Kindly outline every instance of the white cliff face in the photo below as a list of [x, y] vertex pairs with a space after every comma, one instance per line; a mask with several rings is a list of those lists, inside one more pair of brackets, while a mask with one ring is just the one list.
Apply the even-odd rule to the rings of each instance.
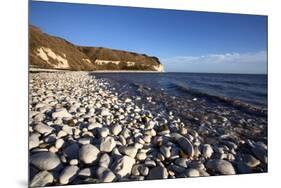
[[164, 66], [161, 64], [157, 65], [159, 66], [154, 66], [154, 69], [159, 72], [164, 72]]
[[84, 59], [83, 57], [82, 61], [87, 63], [91, 63], [90, 59], [86, 58], [88, 59]]
[[[120, 63], [120, 61], [106, 60], [97, 59], [96, 61], [95, 59], [95, 63], [98, 65], [105, 65], [111, 63], [112, 64], [119, 65]], [[133, 66], [137, 63], [136, 62], [128, 61], [124, 63], [128, 64], [126, 65], [129, 66]]]
[[[95, 62], [95, 64], [100, 65], [112, 64], [119, 65], [121, 62], [120, 61], [104, 60], [100, 59], [96, 59]], [[153, 66], [154, 70], [158, 72], [164, 72], [164, 68], [162, 64], [157, 65]], [[137, 62], [129, 61], [125, 62], [122, 62], [122, 63], [126, 63], [127, 66], [134, 66], [138, 63]]]
[[120, 62], [121, 61], [117, 61], [107, 60], [96, 59], [95, 62], [95, 64], [100, 65], [105, 65], [110, 63], [118, 65]]
[[127, 66], [133, 66], [137, 63], [136, 62], [132, 62], [128, 61], [127, 63], [126, 61]]
[[[53, 66], [53, 68], [58, 68], [67, 69], [69, 68], [68, 59], [67, 61], [66, 56], [64, 53], [63, 55], [65, 58], [64, 58], [61, 56], [55, 53], [49, 48], [43, 47], [41, 47], [37, 49], [37, 54], [41, 59], [45, 61], [49, 64]], [[58, 63], [59, 64], [55, 65], [51, 63], [49, 58], [53, 58], [52, 59], [57, 61]]]

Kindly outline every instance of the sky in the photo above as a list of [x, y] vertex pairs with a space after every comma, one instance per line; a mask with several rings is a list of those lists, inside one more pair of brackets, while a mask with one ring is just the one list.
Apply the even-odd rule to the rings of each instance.
[[166, 72], [199, 72], [222, 73], [240, 73], [263, 74], [267, 73], [267, 16], [217, 13], [160, 9], [137, 8], [127, 7], [61, 3], [31, 1], [30, 6], [29, 23], [38, 27], [48, 34], [61, 37], [77, 45], [88, 46], [95, 46], [126, 50], [158, 57], [163, 65]]

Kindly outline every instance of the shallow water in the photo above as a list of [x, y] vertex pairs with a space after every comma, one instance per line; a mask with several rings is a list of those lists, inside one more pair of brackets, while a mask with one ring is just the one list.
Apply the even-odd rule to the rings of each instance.
[[164, 91], [171, 96], [184, 96], [192, 94], [194, 98], [195, 97], [223, 97], [229, 100], [238, 100], [242, 102], [247, 103], [258, 106], [265, 107], [267, 106], [267, 75], [257, 75], [235, 74], [217, 74], [195, 73], [103, 73], [101, 74], [94, 74], [99, 78], [106, 78], [117, 82], [125, 87], [132, 86], [142, 86]]

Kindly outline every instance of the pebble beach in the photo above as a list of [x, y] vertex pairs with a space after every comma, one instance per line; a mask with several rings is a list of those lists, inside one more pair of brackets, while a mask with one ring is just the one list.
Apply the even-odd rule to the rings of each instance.
[[[229, 175], [267, 172], [267, 119], [249, 115], [239, 115], [239, 111], [225, 111], [207, 116], [209, 109], [202, 103], [195, 98], [177, 105], [179, 106], [185, 104], [185, 108], [193, 111], [187, 116], [173, 108], [161, 108], [155, 107], [159, 102], [161, 95], [141, 97], [132, 95], [123, 96], [111, 82], [105, 79], [98, 78], [88, 72], [44, 72], [30, 73], [29, 92], [29, 177], [30, 187], [60, 185], [67, 185], [144, 180], [215, 176], [220, 175]], [[232, 120], [233, 114], [237, 114], [239, 119]], [[175, 102], [172, 97], [170, 102]], [[144, 105], [144, 100], [148, 103]]]

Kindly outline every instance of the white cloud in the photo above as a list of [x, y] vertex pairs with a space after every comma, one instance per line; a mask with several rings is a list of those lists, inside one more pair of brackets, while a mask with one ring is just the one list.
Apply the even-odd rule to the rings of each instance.
[[214, 63], [216, 64], [221, 63], [231, 63], [229, 64], [236, 63], [251, 63], [251, 64], [267, 62], [267, 52], [265, 51], [258, 51], [260, 52], [250, 53], [235, 53], [215, 54], [211, 54], [199, 56], [179, 56], [163, 59], [162, 58], [162, 62], [166, 64], [171, 63], [183, 63], [181, 64], [190, 63], [209, 63], [207, 64]]

